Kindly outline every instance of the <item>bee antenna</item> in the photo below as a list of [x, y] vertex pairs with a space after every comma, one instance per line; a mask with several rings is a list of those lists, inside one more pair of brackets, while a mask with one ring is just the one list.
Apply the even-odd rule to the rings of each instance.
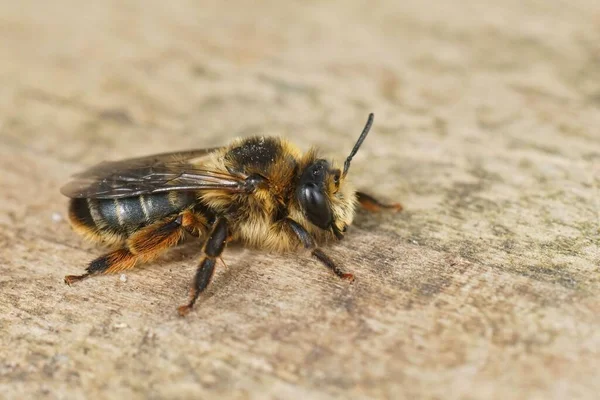
[[374, 120], [374, 114], [370, 112], [368, 119], [364, 128], [360, 136], [350, 154], [347, 158], [344, 164], [343, 176], [346, 176], [348, 170], [352, 159], [356, 154], [366, 137], [369, 132]]

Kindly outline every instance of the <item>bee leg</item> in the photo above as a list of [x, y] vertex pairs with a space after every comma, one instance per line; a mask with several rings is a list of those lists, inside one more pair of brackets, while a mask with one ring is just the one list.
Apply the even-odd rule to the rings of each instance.
[[360, 192], [356, 192], [356, 196], [359, 203], [363, 208], [369, 211], [374, 212], [378, 212], [382, 209], [392, 209], [396, 211], [401, 211], [404, 207], [399, 203], [388, 204], [382, 203], [373, 197], [363, 192], [358, 191]]
[[180, 215], [181, 219], [181, 225], [190, 235], [198, 238], [206, 234], [206, 220], [202, 218], [199, 214], [193, 211], [186, 211]]
[[70, 284], [84, 279], [92, 275], [114, 273], [133, 268], [139, 262], [146, 262], [154, 260], [162, 253], [169, 248], [177, 244], [183, 238], [184, 227], [182, 224], [185, 220], [185, 214], [181, 214], [176, 218], [172, 218], [155, 223], [144, 228], [134, 233], [127, 239], [125, 247], [116, 250], [102, 256], [92, 261], [88, 266], [84, 275], [69, 275], [64, 278], [66, 284]]
[[306, 249], [311, 249], [311, 255], [318, 259], [321, 262], [328, 268], [334, 272], [338, 277], [352, 281], [355, 279], [353, 274], [345, 272], [338, 266], [315, 244], [314, 240], [308, 232], [299, 224], [295, 221], [286, 217], [285, 222], [296, 235]]
[[91, 262], [86, 269], [86, 273], [79, 275], [71, 275], [65, 276], [64, 280], [69, 286], [75, 282], [80, 281], [92, 275], [102, 273], [116, 272], [132, 268], [137, 263], [137, 257], [130, 252], [128, 248], [121, 248], [97, 258]]
[[310, 253], [327, 267], [333, 271], [339, 278], [345, 279], [350, 281], [354, 281], [356, 279], [352, 273], [346, 273], [333, 262], [321, 249], [317, 247]]
[[215, 223], [204, 245], [203, 250], [204, 254], [197, 269], [191, 289], [190, 294], [190, 299], [188, 303], [179, 307], [178, 311], [181, 316], [184, 316], [190, 312], [199, 296], [206, 288], [210, 282], [214, 272], [214, 268], [216, 263], [216, 259], [220, 257], [223, 251], [228, 238], [228, 227], [227, 220], [223, 218], [219, 218]]

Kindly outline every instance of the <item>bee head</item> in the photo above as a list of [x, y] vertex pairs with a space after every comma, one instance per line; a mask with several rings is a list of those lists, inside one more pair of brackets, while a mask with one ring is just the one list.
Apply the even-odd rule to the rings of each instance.
[[357, 152], [372, 126], [374, 116], [372, 112], [363, 131], [350, 154], [345, 161], [343, 171], [323, 159], [316, 159], [306, 166], [302, 172], [296, 192], [296, 196], [308, 220], [316, 226], [324, 230], [331, 230], [338, 239], [342, 238], [346, 228], [352, 221], [356, 199], [355, 193], [352, 187], [344, 182], [352, 159]]

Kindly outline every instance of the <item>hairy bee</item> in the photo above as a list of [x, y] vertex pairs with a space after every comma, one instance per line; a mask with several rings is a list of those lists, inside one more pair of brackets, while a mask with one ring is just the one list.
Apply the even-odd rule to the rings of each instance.
[[182, 241], [186, 232], [203, 240], [202, 250], [203, 254], [192, 284], [189, 302], [178, 309], [181, 315], [187, 314], [211, 280], [216, 262], [229, 241], [238, 241], [249, 247], [281, 252], [304, 248], [341, 278], [353, 280], [353, 275], [342, 270], [317, 245], [329, 239], [342, 239], [354, 216], [355, 206], [359, 204], [372, 211], [388, 208], [400, 210], [400, 204], [383, 204], [367, 194], [355, 191], [346, 179], [351, 161], [368, 134], [374, 115], [370, 114], [366, 126], [344, 164], [342, 169], [320, 157], [314, 148], [303, 155], [297, 147], [285, 140], [273, 137], [255, 137], [236, 140], [224, 147], [161, 154], [115, 162], [105, 162], [74, 176], [73, 180], [60, 190], [70, 198], [69, 219], [75, 231], [90, 240], [116, 246], [115, 250], [91, 261], [83, 275], [65, 276], [65, 283], [70, 284], [96, 274], [114, 273], [132, 268], [138, 263], [152, 261], [166, 250]]

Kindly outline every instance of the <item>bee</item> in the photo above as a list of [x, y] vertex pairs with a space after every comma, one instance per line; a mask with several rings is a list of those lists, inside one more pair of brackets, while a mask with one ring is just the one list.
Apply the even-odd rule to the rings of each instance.
[[248, 247], [275, 252], [287, 252], [304, 248], [338, 277], [352, 281], [354, 276], [340, 268], [318, 245], [331, 240], [341, 240], [352, 221], [358, 204], [370, 211], [385, 209], [401, 210], [401, 204], [384, 204], [367, 194], [355, 190], [346, 178], [352, 160], [370, 131], [374, 117], [371, 113], [361, 135], [341, 168], [321, 157], [314, 148], [303, 154], [296, 146], [284, 139], [275, 137], [254, 137], [238, 139], [223, 147], [160, 154], [114, 162], [104, 162], [73, 176], [73, 180], [60, 189], [70, 200], [68, 215], [73, 229], [88, 240], [114, 246], [114, 250], [91, 261], [82, 275], [68, 275], [63, 280], [69, 285], [93, 275], [114, 273], [128, 270], [141, 263], [151, 262], [168, 249], [180, 243], [189, 234], [202, 240], [202, 255], [192, 283], [188, 302], [177, 309], [182, 317], [189, 312], [212, 278], [216, 262], [222, 255], [227, 243], [237, 241]]

